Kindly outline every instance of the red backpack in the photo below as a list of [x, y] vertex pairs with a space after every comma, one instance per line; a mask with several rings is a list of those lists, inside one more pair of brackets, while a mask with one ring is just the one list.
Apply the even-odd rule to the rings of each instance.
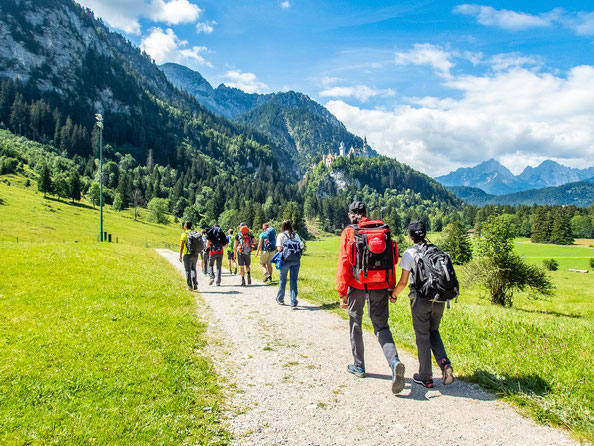
[[351, 225], [354, 229], [354, 236], [353, 240], [349, 242], [348, 251], [349, 259], [353, 269], [354, 278], [360, 283], [367, 285], [388, 283], [395, 273], [395, 264], [398, 259], [398, 248], [396, 242], [391, 240], [391, 232], [389, 226], [380, 221], [366, 221], [361, 222], [357, 225]]

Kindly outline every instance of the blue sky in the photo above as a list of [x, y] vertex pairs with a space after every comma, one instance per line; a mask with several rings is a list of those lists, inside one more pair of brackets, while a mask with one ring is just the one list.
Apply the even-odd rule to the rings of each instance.
[[254, 93], [294, 89], [305, 93], [326, 106], [355, 133], [367, 137], [373, 147], [434, 176], [458, 167], [472, 165], [494, 156], [515, 172], [548, 158], [579, 168], [594, 164], [594, 7], [587, 1], [564, 3], [548, 1], [497, 1], [474, 3], [435, 1], [400, 2], [390, 1], [355, 2], [347, 1], [273, 0], [266, 1], [206, 0], [82, 0], [115, 29], [125, 32], [128, 38], [148, 52], [160, 63], [168, 61], [181, 63], [201, 72], [214, 86], [223, 83]]

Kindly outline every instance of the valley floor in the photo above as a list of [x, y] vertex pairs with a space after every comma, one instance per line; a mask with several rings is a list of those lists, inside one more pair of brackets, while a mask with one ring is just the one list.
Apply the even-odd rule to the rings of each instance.
[[[348, 445], [425, 444], [494, 445], [547, 444], [566, 445], [575, 443], [566, 432], [536, 424], [476, 385], [458, 381], [446, 387], [436, 378], [436, 389], [428, 390], [413, 383], [411, 378], [417, 367], [417, 360], [401, 350], [400, 355], [406, 366], [406, 386], [403, 392], [395, 397], [390, 391], [390, 370], [373, 335], [365, 331], [366, 358], [368, 377], [360, 380], [346, 372], [346, 366], [352, 359], [350, 350], [348, 322], [331, 312], [323, 311], [327, 307], [301, 300], [297, 312], [275, 304], [276, 287], [263, 285], [260, 281], [247, 288], [239, 287], [239, 276], [224, 275], [222, 287], [209, 287], [205, 276], [199, 274], [200, 288], [211, 321], [209, 338], [219, 340], [210, 346], [219, 371], [230, 383], [227, 422], [235, 444], [254, 445], [284, 444], [313, 445], [325, 444]], [[183, 268], [173, 251], [159, 250], [181, 273]]]

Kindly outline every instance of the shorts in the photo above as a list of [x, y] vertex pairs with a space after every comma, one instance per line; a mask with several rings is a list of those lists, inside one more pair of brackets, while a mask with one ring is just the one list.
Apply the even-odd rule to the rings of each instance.
[[243, 253], [237, 252], [237, 262], [238, 266], [250, 266], [251, 262], [251, 253]]
[[275, 253], [272, 251], [264, 251], [261, 253], [260, 260], [260, 264], [263, 265], [270, 263], [270, 261], [274, 256]]
[[227, 251], [227, 259], [230, 260], [234, 260], [234, 256], [232, 251]]

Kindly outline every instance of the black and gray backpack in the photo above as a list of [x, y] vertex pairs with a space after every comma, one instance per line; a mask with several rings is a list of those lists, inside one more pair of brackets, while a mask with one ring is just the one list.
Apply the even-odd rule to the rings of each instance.
[[187, 251], [189, 255], [197, 255], [204, 250], [205, 246], [201, 233], [196, 231], [188, 232], [187, 239]]
[[445, 302], [455, 298], [459, 295], [459, 285], [450, 256], [435, 245], [426, 243], [421, 246], [415, 245], [419, 255], [417, 257], [412, 272], [414, 279], [414, 288], [418, 296], [431, 301], [441, 302]]

